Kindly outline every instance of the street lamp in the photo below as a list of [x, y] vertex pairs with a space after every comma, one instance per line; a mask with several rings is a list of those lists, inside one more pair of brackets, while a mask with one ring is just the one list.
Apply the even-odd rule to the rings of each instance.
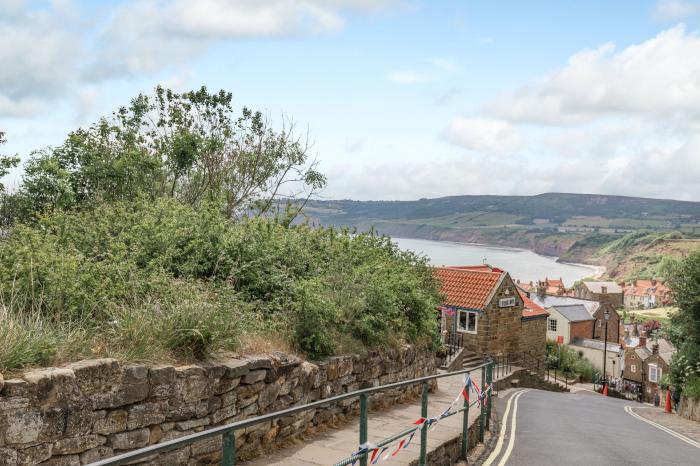
[[603, 392], [605, 393], [607, 386], [607, 375], [606, 371], [607, 353], [607, 337], [608, 323], [610, 316], [610, 311], [607, 307], [604, 312], [605, 327], [604, 334], [604, 350], [603, 373]]

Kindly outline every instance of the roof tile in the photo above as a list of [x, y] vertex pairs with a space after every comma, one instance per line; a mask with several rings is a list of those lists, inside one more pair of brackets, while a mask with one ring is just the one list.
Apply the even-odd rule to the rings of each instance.
[[444, 305], [470, 309], [484, 309], [487, 304], [486, 301], [493, 289], [497, 286], [505, 272], [474, 270], [467, 267], [457, 268], [442, 267], [434, 269], [434, 275], [440, 284], [442, 293], [445, 295]]

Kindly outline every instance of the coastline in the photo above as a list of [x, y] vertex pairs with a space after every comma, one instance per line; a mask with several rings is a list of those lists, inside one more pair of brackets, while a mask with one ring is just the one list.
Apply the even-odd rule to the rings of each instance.
[[[559, 264], [569, 266], [585, 269], [590, 272], [581, 279], [598, 279], [602, 277], [606, 271], [606, 267], [600, 265], [580, 263], [574, 262], [560, 261], [557, 256], [542, 254], [532, 250], [520, 247], [497, 245], [473, 242], [466, 242], [450, 240], [438, 240], [423, 238], [400, 236], [391, 236], [391, 241], [398, 245], [402, 241], [412, 241], [434, 243], [449, 246], [463, 246], [490, 249], [501, 251], [512, 252], [516, 253], [521, 252], [527, 252], [552, 261]], [[420, 253], [429, 256], [423, 251]]]

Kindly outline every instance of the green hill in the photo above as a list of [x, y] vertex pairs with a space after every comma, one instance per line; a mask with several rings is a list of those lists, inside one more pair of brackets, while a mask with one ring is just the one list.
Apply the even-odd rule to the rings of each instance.
[[[602, 264], [607, 266], [613, 276], [629, 275], [636, 271], [641, 274], [652, 273], [655, 267], [648, 267], [646, 262], [658, 260], [653, 254], [643, 254], [634, 268], [624, 265], [627, 251], [637, 250], [663, 237], [666, 245], [670, 241], [700, 238], [700, 202], [584, 194], [546, 193], [533, 196], [457, 196], [409, 201], [358, 201], [346, 200], [310, 201], [306, 208], [307, 221], [315, 224], [351, 227], [363, 231], [371, 229], [394, 236], [441, 240], [470, 242], [526, 248], [542, 254], [559, 256], [564, 260]], [[672, 248], [671, 255], [686, 248]]]

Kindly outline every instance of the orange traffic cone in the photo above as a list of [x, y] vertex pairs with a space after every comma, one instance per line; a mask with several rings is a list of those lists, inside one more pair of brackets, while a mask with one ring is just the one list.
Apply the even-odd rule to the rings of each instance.
[[671, 405], [671, 397], [670, 390], [666, 390], [665, 413], [670, 413], [672, 412]]
[[603, 396], [608, 396], [608, 388], [607, 384], [605, 384], [603, 390]]

